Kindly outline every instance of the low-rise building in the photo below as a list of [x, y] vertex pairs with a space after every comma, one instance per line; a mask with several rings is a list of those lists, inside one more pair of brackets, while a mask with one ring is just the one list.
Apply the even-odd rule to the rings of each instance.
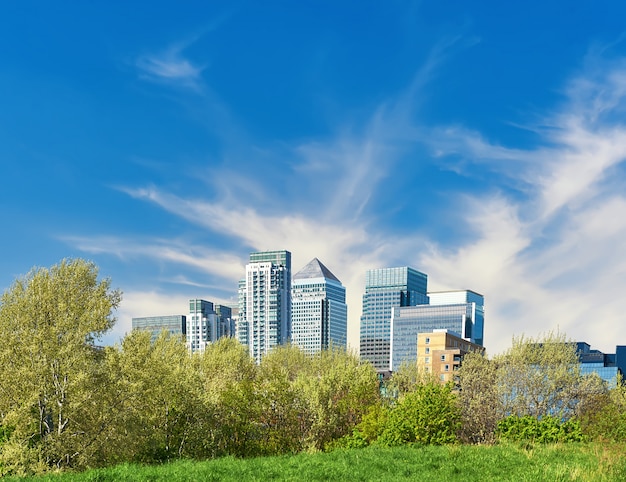
[[471, 342], [463, 338], [458, 334], [446, 329], [436, 329], [430, 332], [418, 334], [417, 343], [417, 365], [425, 371], [436, 375], [443, 384], [449, 381], [457, 382], [456, 373], [461, 365], [464, 356], [468, 353], [473, 352], [484, 353], [485, 349], [483, 346]]

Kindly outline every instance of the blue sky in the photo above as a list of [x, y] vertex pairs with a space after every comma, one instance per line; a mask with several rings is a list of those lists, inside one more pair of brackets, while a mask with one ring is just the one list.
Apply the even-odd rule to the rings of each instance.
[[473, 289], [486, 298], [485, 344], [492, 355], [509, 347], [512, 335], [532, 335], [556, 329], [608, 352], [626, 341], [622, 296], [626, 286], [626, 2], [530, 1], [518, 5], [502, 1], [380, 2], [39, 2], [27, 1], [0, 3], [0, 216], [0, 286], [4, 289], [33, 266], [49, 266], [68, 256], [92, 259], [124, 294], [117, 327], [104, 341], [114, 343], [129, 329], [131, 316], [185, 313], [188, 298], [200, 297], [217, 302], [232, 302], [250, 250], [290, 249], [294, 273], [316, 256], [348, 287], [350, 341], [356, 342], [366, 268], [409, 265], [429, 274], [429, 289]]

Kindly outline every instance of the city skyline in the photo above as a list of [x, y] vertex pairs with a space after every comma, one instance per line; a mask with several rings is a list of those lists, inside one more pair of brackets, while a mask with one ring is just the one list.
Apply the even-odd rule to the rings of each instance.
[[621, 297], [626, 281], [626, 188], [626, 45], [623, 22], [626, 4], [609, 0], [593, 3], [531, 0], [520, 7], [504, 2], [392, 2], [298, 3], [216, 2], [56, 3], [27, 0], [0, 4], [0, 38], [4, 47], [0, 84], [0, 213], [2, 221], [0, 287], [3, 291], [34, 266], [50, 266], [69, 256], [89, 259], [124, 293], [114, 330], [101, 341], [112, 345], [131, 329], [131, 318], [171, 312], [191, 299], [206, 299], [221, 306], [237, 304], [237, 287], [250, 252], [289, 248], [295, 270], [317, 256], [346, 287], [349, 344], [357, 344], [366, 270], [407, 265], [428, 274], [432, 291], [471, 289], [485, 296], [488, 323], [483, 340], [489, 356], [506, 350], [513, 336], [557, 330], [608, 353], [626, 338], [626, 326], [621, 321]]

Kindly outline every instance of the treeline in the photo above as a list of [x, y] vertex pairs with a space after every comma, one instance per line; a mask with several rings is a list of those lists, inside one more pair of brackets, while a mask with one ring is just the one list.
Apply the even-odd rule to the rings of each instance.
[[620, 385], [611, 390], [597, 377], [581, 377], [574, 346], [559, 335], [549, 335], [540, 340], [516, 339], [509, 351], [491, 360], [476, 354], [467, 355], [459, 373], [458, 385], [443, 385], [414, 366], [404, 366], [382, 386], [372, 366], [344, 351], [328, 350], [310, 358], [293, 346], [277, 347], [257, 366], [238, 342], [226, 338], [208, 347], [204, 353], [189, 355], [183, 340], [163, 334], [152, 344], [149, 333], [133, 331], [115, 347], [97, 348], [93, 341], [113, 326], [111, 314], [120, 302], [121, 294], [111, 288], [109, 280], [98, 280], [97, 266], [82, 260], [67, 260], [49, 269], [37, 269], [15, 282], [2, 297], [0, 307], [0, 474], [35, 473], [53, 469], [98, 467], [125, 462], [157, 463], [181, 458], [202, 459], [231, 455], [241, 457], [326, 450], [375, 444], [390, 446], [405, 444], [491, 443], [504, 439], [544, 442], [603, 437], [626, 440], [626, 390]]

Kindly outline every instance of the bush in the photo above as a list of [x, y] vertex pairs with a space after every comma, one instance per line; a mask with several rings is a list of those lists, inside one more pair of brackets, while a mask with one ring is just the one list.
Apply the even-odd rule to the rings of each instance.
[[439, 445], [457, 442], [457, 434], [460, 424], [460, 413], [456, 396], [452, 391], [451, 385], [441, 385], [435, 381], [415, 387], [414, 391], [402, 398], [389, 414], [383, 431], [377, 441], [383, 446], [395, 446], [407, 443], [418, 443]]
[[606, 395], [597, 399], [597, 403], [584, 413], [582, 415], [581, 420], [584, 433], [592, 439], [618, 442], [622, 442], [626, 441], [626, 388], [621, 377], [616, 380], [616, 386]]
[[505, 440], [519, 442], [554, 443], [561, 442], [577, 442], [585, 440], [579, 421], [574, 419], [562, 421], [555, 417], [549, 416], [543, 417], [540, 419], [527, 415], [522, 417], [514, 416], [510, 416], [503, 419], [498, 422], [497, 435], [500, 440]]

